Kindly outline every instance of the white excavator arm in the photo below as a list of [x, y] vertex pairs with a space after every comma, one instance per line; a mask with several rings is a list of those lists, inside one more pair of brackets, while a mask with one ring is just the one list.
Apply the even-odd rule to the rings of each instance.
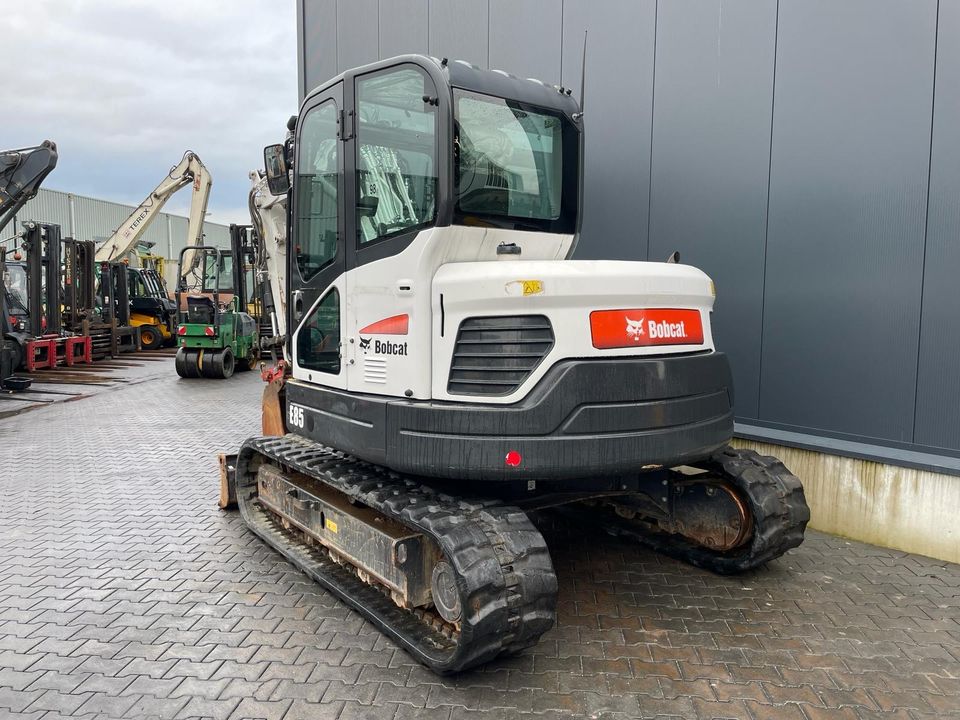
[[[136, 247], [142, 236], [172, 195], [189, 184], [193, 184], [193, 189], [189, 219], [187, 246], [197, 246], [202, 244], [203, 222], [212, 185], [211, 175], [195, 153], [187, 150], [182, 159], [132, 213], [118, 229], [97, 249], [96, 258], [98, 262], [119, 260]], [[180, 270], [181, 276], [193, 266], [195, 252], [186, 253], [184, 265]]]
[[[270, 192], [266, 177], [254, 170], [249, 175], [252, 185], [250, 193], [250, 212], [257, 236], [260, 240], [261, 271], [265, 272], [269, 282], [274, 308], [271, 318], [273, 334], [278, 337], [287, 335], [286, 318], [287, 290], [286, 277], [286, 250], [287, 194], [275, 195]], [[289, 362], [288, 351], [284, 344], [284, 356]]]

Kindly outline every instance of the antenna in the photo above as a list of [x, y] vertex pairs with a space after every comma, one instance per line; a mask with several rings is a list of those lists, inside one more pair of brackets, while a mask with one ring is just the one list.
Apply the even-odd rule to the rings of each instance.
[[585, 94], [586, 62], [586, 57], [587, 37], [588, 31], [585, 29], [582, 53], [581, 89], [580, 98], [580, 105], [581, 109], [579, 113], [575, 113], [574, 118], [576, 120], [580, 120], [583, 116], [584, 112]]

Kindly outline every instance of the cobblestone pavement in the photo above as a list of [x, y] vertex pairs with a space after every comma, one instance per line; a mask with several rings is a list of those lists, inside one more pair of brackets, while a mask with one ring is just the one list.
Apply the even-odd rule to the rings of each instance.
[[585, 528], [546, 530], [561, 580], [560, 624], [525, 654], [454, 679], [439, 680], [244, 530], [238, 514], [218, 511], [216, 452], [233, 449], [258, 429], [260, 381], [252, 372], [226, 381], [179, 381], [170, 362], [168, 376], [0, 420], [0, 716], [32, 718], [79, 717], [140, 718], [374, 718], [378, 720], [540, 717], [631, 718], [646, 717], [783, 719], [960, 717], [960, 567], [810, 532], [805, 545], [764, 570], [734, 579], [714, 577]]

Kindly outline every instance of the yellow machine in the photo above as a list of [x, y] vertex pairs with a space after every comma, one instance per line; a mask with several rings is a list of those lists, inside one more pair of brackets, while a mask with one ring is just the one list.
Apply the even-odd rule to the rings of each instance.
[[[140, 327], [141, 343], [144, 349], [156, 348], [174, 339], [176, 310], [163, 279], [163, 259], [154, 255], [139, 255], [135, 251], [145, 232], [171, 196], [190, 183], [193, 187], [188, 229], [187, 246], [194, 247], [202, 244], [203, 221], [212, 185], [211, 175], [195, 153], [187, 151], [181, 160], [114, 233], [98, 249], [96, 257], [97, 262], [118, 261], [126, 257], [132, 266], [128, 269], [129, 290], [131, 305], [130, 324]], [[190, 250], [184, 272], [189, 271], [194, 261], [195, 253]]]

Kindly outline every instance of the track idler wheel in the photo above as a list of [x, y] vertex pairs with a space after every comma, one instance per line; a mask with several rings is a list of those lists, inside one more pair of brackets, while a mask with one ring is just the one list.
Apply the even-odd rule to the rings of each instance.
[[760, 566], [802, 543], [805, 528], [810, 516], [801, 482], [777, 459], [750, 451], [726, 447], [695, 467], [704, 472], [689, 476], [673, 471], [667, 484], [672, 495], [668, 500], [666, 516], [646, 515], [627, 499], [611, 501], [618, 519], [610, 532], [631, 536], [659, 552], [721, 574], [740, 573]]
[[675, 483], [672, 488], [674, 496], [673, 515], [675, 531], [696, 544], [715, 551], [726, 552], [741, 546], [749, 537], [753, 527], [751, 511], [734, 486], [725, 480], [712, 478], [705, 480], [694, 479]]

